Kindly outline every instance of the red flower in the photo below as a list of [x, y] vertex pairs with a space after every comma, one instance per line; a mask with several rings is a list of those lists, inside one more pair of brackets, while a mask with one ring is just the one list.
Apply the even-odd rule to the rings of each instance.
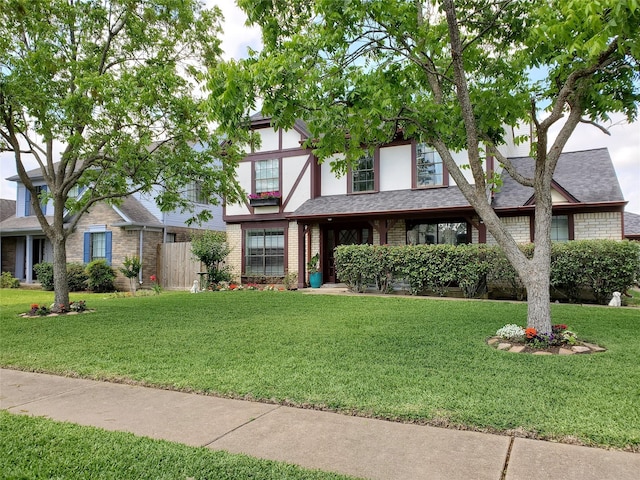
[[237, 288], [237, 285], [232, 283], [232, 284], [229, 285], [230, 290], [233, 290]]
[[537, 330], [534, 328], [529, 328], [525, 329], [525, 334], [527, 339], [533, 339], [537, 334]]
[[38, 309], [39, 307], [39, 305], [37, 304], [31, 304], [31, 309]]
[[156, 282], [157, 278], [155, 275], [151, 275], [150, 278], [150, 279], [152, 282]]

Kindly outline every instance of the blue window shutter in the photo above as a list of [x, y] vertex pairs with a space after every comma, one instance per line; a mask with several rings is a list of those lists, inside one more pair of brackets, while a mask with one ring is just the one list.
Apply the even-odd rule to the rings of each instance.
[[25, 208], [24, 213], [25, 217], [30, 215], [30, 211], [31, 193], [25, 186]]
[[89, 232], [85, 232], [84, 235], [84, 244], [83, 255], [84, 263], [87, 264], [90, 262], [91, 255], [90, 254], [90, 245], [91, 233]]
[[[41, 201], [41, 208], [43, 215], [47, 215], [46, 214], [47, 201], [43, 201], [42, 203]], [[41, 188], [41, 192], [47, 192], [47, 186], [42, 186]]]
[[108, 231], [106, 233], [105, 245], [106, 243], [105, 251], [106, 249], [106, 260], [109, 265], [111, 265], [112, 261], [112, 232]]

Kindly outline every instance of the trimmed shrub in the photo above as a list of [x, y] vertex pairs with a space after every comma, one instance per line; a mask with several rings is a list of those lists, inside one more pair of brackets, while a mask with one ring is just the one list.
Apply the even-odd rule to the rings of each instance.
[[20, 283], [19, 279], [13, 277], [13, 275], [9, 272], [2, 272], [0, 276], [0, 288], [20, 288]]
[[[523, 283], [499, 246], [476, 245], [411, 245], [394, 247], [386, 246], [356, 245], [340, 246], [336, 248], [334, 256], [338, 277], [354, 291], [362, 292], [374, 284], [381, 292], [390, 292], [394, 283], [403, 281], [409, 284], [411, 294], [416, 295], [432, 292], [438, 295], [445, 295], [451, 287], [458, 286], [466, 297], [473, 298], [484, 294], [489, 290], [501, 292], [503, 298], [526, 299], [526, 293]], [[550, 282], [553, 297], [574, 301], [594, 301], [606, 305], [613, 291], [624, 292], [638, 280], [640, 269], [640, 246], [637, 242], [604, 240], [589, 240], [552, 244], [552, 252]], [[529, 259], [533, 256], [534, 244], [521, 245], [522, 250]]]
[[36, 278], [41, 285], [43, 290], [50, 291], [54, 291], [54, 285], [53, 264], [49, 262], [42, 262], [37, 264], [33, 267], [36, 274]]
[[640, 246], [637, 242], [606, 240], [585, 240], [569, 242], [564, 244], [554, 244], [552, 251], [551, 286], [562, 293], [571, 301], [575, 302], [583, 299], [583, 291], [589, 292], [598, 304], [606, 304], [614, 291], [624, 292], [638, 280], [638, 273], [640, 266]]
[[67, 273], [67, 279], [68, 283], [69, 291], [73, 292], [82, 291], [86, 290], [87, 284], [88, 276], [83, 265], [78, 263], [68, 263], [66, 267]]
[[376, 270], [374, 265], [373, 248], [371, 245], [342, 245], [335, 249], [334, 255], [336, 270], [340, 281], [345, 283], [350, 289], [356, 292], [364, 292], [369, 284], [374, 284], [379, 274]]
[[88, 277], [87, 285], [90, 290], [99, 293], [115, 291], [114, 282], [116, 275], [115, 270], [109, 266], [106, 260], [100, 259], [102, 260], [94, 260], [87, 265], [86, 270]]

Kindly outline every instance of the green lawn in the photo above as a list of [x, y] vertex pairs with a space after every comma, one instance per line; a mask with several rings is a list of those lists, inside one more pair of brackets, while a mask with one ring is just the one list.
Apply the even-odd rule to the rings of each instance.
[[594, 341], [609, 349], [605, 353], [580, 356], [536, 356], [501, 352], [485, 346], [485, 339], [506, 323], [525, 323], [526, 304], [502, 302], [462, 301], [397, 297], [306, 295], [295, 292], [220, 292], [195, 295], [179, 292], [141, 298], [107, 298], [103, 295], [74, 295], [98, 311], [87, 315], [23, 319], [16, 315], [33, 303], [51, 302], [51, 292], [1, 290], [0, 365], [101, 379], [129, 379], [147, 384], [241, 398], [245, 397], [328, 409], [367, 416], [446, 425], [460, 425], [488, 431], [526, 431], [540, 438], [576, 438], [587, 444], [640, 450], [640, 310], [553, 304], [554, 323], [566, 323], [584, 339]]
[[43, 419], [10, 414], [0, 411], [0, 478], [18, 478], [40, 479], [62, 478], [67, 479], [194, 479], [243, 480], [247, 479], [270, 480], [334, 480], [352, 478], [339, 475], [308, 470], [284, 463], [254, 459], [250, 457], [144, 438], [125, 433], [113, 432]]

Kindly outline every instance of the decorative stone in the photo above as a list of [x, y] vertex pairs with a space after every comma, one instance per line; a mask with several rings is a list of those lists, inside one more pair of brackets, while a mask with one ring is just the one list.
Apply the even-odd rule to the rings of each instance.
[[578, 353], [590, 353], [591, 351], [592, 350], [588, 347], [584, 346], [574, 346], [571, 348], [573, 352]]
[[499, 338], [495, 337], [493, 337], [489, 339], [487, 343], [490, 345], [493, 345], [499, 342]]
[[571, 355], [575, 353], [572, 350], [560, 347], [558, 353], [560, 355]]
[[68, 315], [76, 315], [79, 313], [76, 311], [71, 311], [66, 314]]
[[524, 351], [525, 350], [525, 346], [519, 345], [517, 346], [512, 346], [509, 350], [509, 352], [518, 353], [520, 353]]
[[497, 347], [498, 350], [509, 350], [512, 346], [512, 344], [508, 343], [499, 343]]
[[537, 351], [532, 354], [534, 355], [552, 355], [552, 353], [547, 351]]
[[606, 349], [595, 344], [587, 343], [583, 343], [584, 346], [588, 347], [591, 351], [596, 352], [602, 352], [606, 351]]

